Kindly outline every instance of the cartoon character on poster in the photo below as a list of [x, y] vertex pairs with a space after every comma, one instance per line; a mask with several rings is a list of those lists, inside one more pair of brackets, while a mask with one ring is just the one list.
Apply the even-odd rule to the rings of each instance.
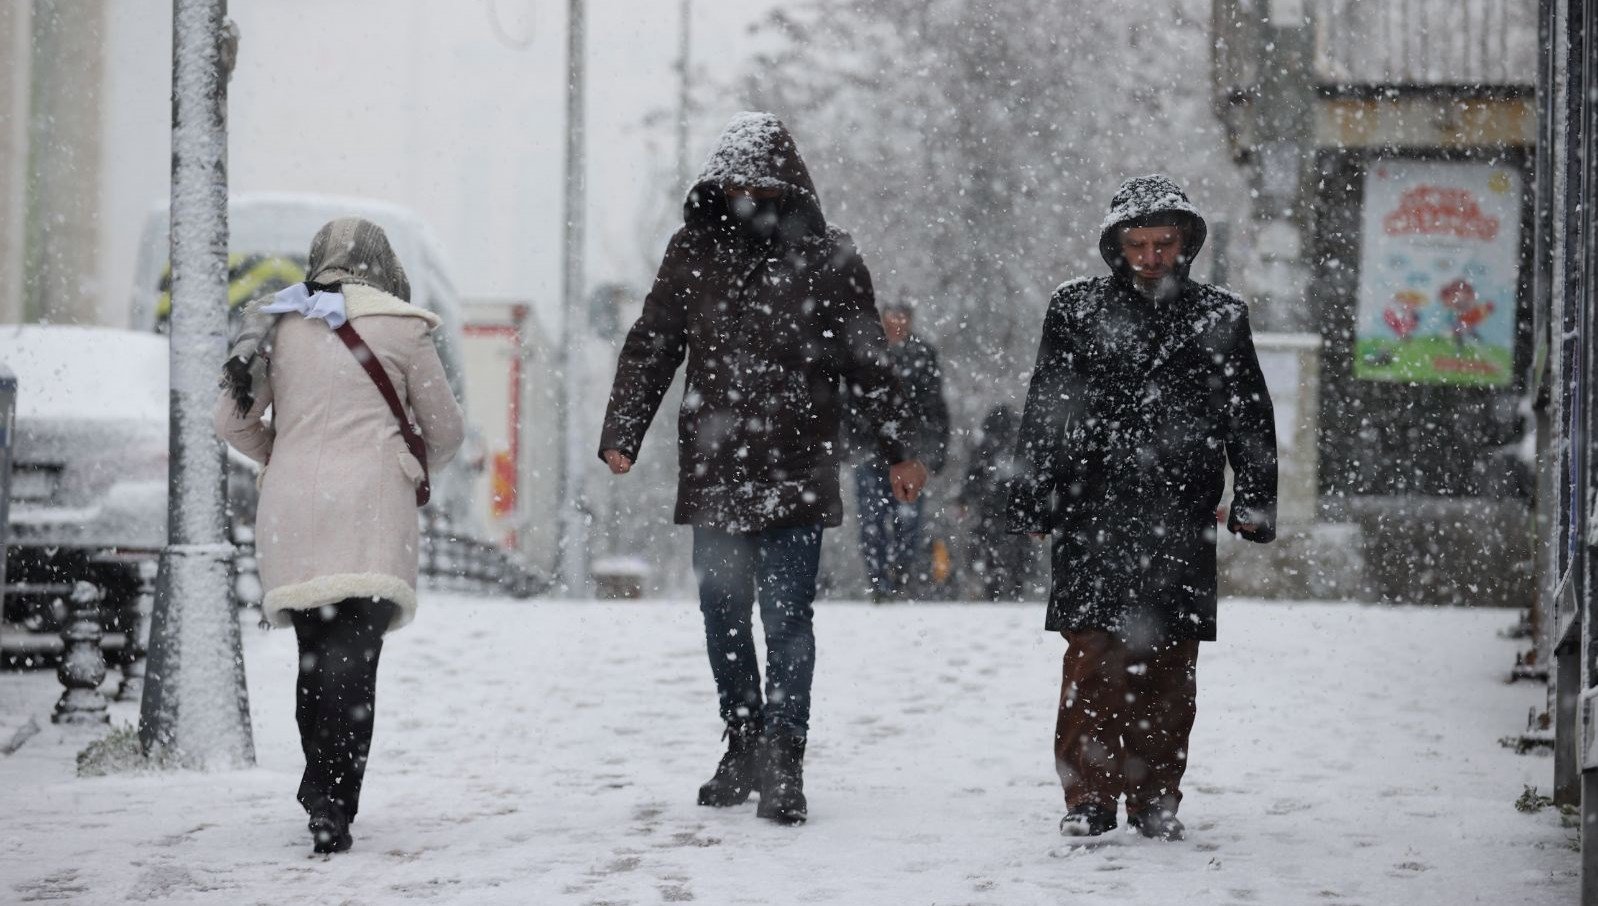
[[1483, 386], [1506, 386], [1513, 378], [1516, 297], [1520, 263], [1521, 181], [1519, 171], [1489, 164], [1453, 162], [1387, 161], [1375, 163], [1366, 175], [1354, 370], [1357, 379]]

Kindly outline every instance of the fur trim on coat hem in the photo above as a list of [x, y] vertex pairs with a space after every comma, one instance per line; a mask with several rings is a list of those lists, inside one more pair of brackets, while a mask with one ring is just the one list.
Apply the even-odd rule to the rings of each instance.
[[287, 627], [293, 625], [288, 611], [309, 610], [351, 598], [369, 597], [393, 602], [399, 608], [386, 631], [391, 632], [407, 625], [414, 618], [417, 606], [415, 590], [405, 580], [381, 573], [348, 573], [323, 576], [270, 590], [266, 593], [263, 603], [263, 617], [276, 627]]

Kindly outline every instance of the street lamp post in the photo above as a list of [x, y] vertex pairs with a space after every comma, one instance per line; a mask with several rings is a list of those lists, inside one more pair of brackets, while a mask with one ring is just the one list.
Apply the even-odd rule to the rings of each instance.
[[230, 589], [231, 546], [226, 535], [224, 449], [211, 430], [211, 413], [227, 345], [227, 224], [226, 83], [234, 48], [224, 0], [174, 0], [171, 213], [170, 450], [168, 542], [161, 555], [139, 732], [142, 749], [153, 758], [193, 767], [240, 767], [254, 764], [238, 617]]
[[559, 581], [566, 594], [575, 597], [586, 596], [589, 587], [586, 519], [581, 500], [582, 481], [579, 464], [585, 460], [579, 413], [581, 391], [578, 385], [578, 348], [582, 335], [584, 292], [585, 186], [585, 16], [583, 0], [569, 0], [568, 38], [567, 137], [565, 153], [564, 252], [563, 256], [561, 370], [559, 407], [563, 428], [560, 462], [561, 504], [559, 518]]

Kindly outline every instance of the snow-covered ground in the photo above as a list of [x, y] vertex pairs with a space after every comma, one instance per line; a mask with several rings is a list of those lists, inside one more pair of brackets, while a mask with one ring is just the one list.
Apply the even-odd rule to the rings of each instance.
[[0, 901], [216, 903], [467, 903], [1222, 904], [1549, 904], [1575, 901], [1578, 857], [1552, 810], [1525, 816], [1511, 805], [1527, 783], [1548, 789], [1551, 761], [1514, 755], [1496, 741], [1520, 729], [1543, 690], [1504, 682], [1515, 645], [1498, 637], [1507, 612], [1223, 602], [1220, 640], [1201, 649], [1200, 708], [1183, 808], [1190, 840], [1170, 845], [1120, 835], [1097, 847], [1071, 847], [1055, 830], [1062, 808], [1050, 750], [1062, 640], [1042, 632], [1038, 606], [886, 606], [822, 602], [818, 615], [820, 654], [807, 780], [812, 820], [801, 828], [777, 827], [754, 817], [754, 804], [724, 811], [696, 807], [693, 792], [715, 764], [721, 744], [696, 607], [685, 601], [602, 603], [489, 601], [427, 594], [416, 624], [392, 637], [382, 659], [377, 736], [353, 853], [314, 858], [293, 793], [300, 765], [292, 714], [293, 634], [248, 630], [248, 663], [258, 769], [76, 779], [73, 757], [88, 739], [49, 725], [53, 675], [0, 673], [0, 743], [32, 715], [45, 729], [0, 764]]

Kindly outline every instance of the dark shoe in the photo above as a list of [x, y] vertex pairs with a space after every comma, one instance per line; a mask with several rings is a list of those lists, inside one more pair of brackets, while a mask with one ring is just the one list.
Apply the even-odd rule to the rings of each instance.
[[746, 723], [741, 725], [729, 724], [724, 734], [728, 744], [727, 752], [723, 755], [712, 778], [698, 789], [698, 804], [702, 806], [729, 807], [745, 803], [758, 783], [760, 768], [760, 753], [759, 749], [760, 727], [758, 723]]
[[1184, 826], [1174, 813], [1158, 808], [1154, 808], [1128, 817], [1128, 824], [1139, 831], [1144, 837], [1171, 842], [1183, 840], [1185, 835]]
[[767, 737], [764, 743], [765, 756], [757, 816], [782, 824], [793, 825], [804, 823], [807, 817], [807, 804], [803, 789], [803, 761], [806, 745], [806, 738], [784, 734]]
[[349, 830], [349, 822], [340, 807], [330, 800], [323, 800], [310, 808], [308, 827], [313, 839], [313, 851], [320, 854], [343, 852], [351, 849], [354, 842]]
[[1060, 833], [1066, 836], [1098, 836], [1117, 828], [1117, 820], [1115, 808], [1089, 804], [1071, 808], [1060, 822]]

